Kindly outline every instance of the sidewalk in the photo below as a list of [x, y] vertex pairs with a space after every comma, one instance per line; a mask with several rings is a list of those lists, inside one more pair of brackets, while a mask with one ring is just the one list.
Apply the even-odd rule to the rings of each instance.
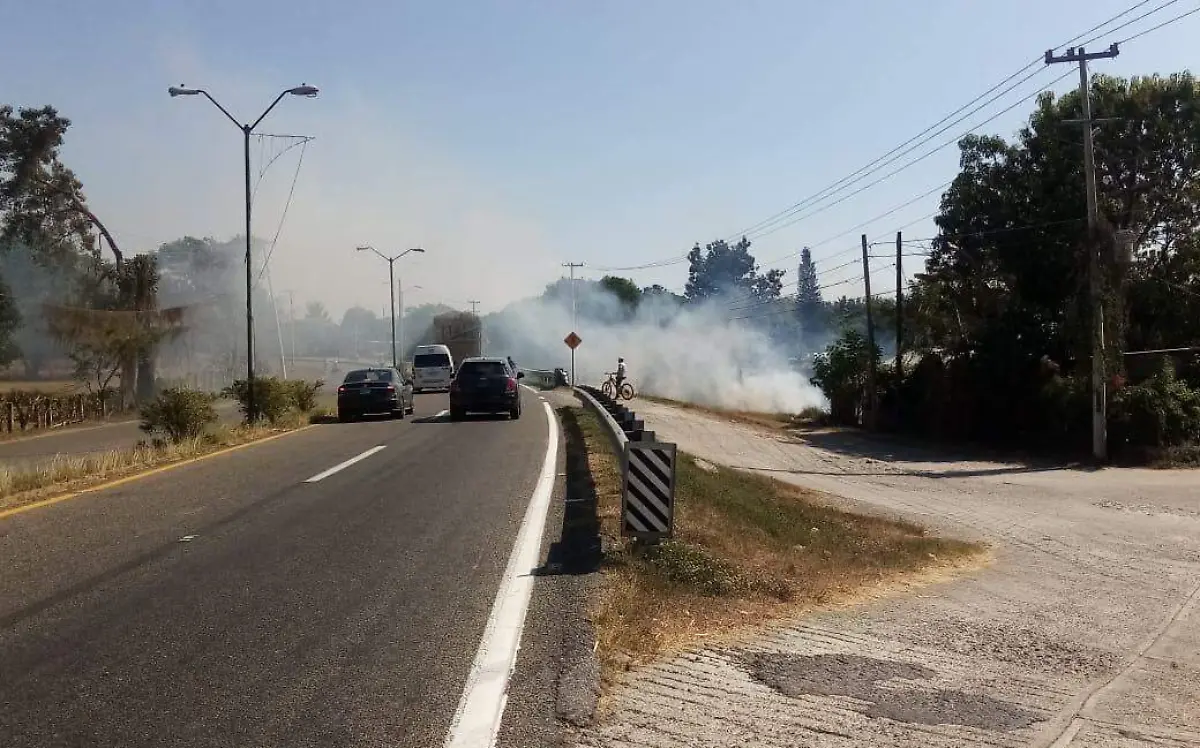
[[961, 460], [932, 452], [881, 444], [852, 434], [827, 433], [798, 438], [652, 403], [638, 402], [637, 411], [661, 438], [710, 461], [757, 471], [846, 498], [853, 509], [903, 516], [945, 533], [988, 540], [995, 550], [995, 565], [973, 575], [852, 608], [814, 614], [792, 625], [770, 629], [741, 647], [702, 649], [634, 672], [612, 700], [612, 709], [598, 727], [578, 737], [578, 746], [1026, 746], [1200, 746], [1200, 476], [1200, 472], [1107, 470], [1090, 473]]

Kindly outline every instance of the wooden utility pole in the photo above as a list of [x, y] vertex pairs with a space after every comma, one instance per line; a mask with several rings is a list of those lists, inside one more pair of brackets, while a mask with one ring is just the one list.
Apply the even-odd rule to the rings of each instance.
[[873, 319], [867, 234], [862, 234], [861, 238], [865, 291], [865, 302], [867, 329], [867, 340], [869, 360], [868, 365], [868, 394], [865, 417], [866, 425], [869, 430], [874, 430], [876, 426], [877, 400], [877, 363]]
[[903, 338], [903, 282], [902, 259], [902, 232], [897, 230], [896, 237], [896, 342], [895, 365], [897, 384], [902, 380], [903, 372], [903, 366], [902, 362], [903, 350], [902, 344]]
[[1107, 421], [1106, 354], [1104, 323], [1103, 295], [1098, 238], [1099, 220], [1093, 137], [1089, 79], [1087, 69], [1087, 60], [1114, 58], [1119, 54], [1118, 45], [1114, 43], [1104, 52], [1088, 53], [1081, 47], [1068, 49], [1065, 55], [1055, 57], [1052, 49], [1045, 52], [1046, 65], [1061, 63], [1078, 63], [1079, 67], [1082, 117], [1078, 122], [1083, 126], [1084, 165], [1088, 228], [1085, 244], [1088, 255], [1089, 292], [1092, 318], [1092, 446], [1094, 458], [1098, 461], [1107, 459]]

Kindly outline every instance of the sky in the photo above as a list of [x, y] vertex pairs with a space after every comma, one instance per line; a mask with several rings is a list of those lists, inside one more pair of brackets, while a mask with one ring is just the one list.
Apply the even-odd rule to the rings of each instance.
[[[926, 129], [1060, 44], [1136, 4], [1134, 0], [958, 0], [805, 2], [801, 0], [463, 0], [459, 2], [263, 0], [255, 2], [0, 0], [0, 102], [21, 106], [53, 105], [73, 121], [62, 156], [81, 178], [91, 205], [127, 251], [145, 251], [184, 235], [232, 237], [244, 227], [241, 133], [202, 97], [168, 97], [168, 85], [205, 88], [240, 120], [253, 121], [281, 90], [304, 83], [321, 88], [317, 99], [286, 97], [258, 128], [261, 133], [306, 135], [314, 139], [279, 156], [264, 173], [254, 202], [254, 234], [270, 241], [279, 232], [269, 268], [274, 290], [325, 303], [336, 315], [353, 304], [383, 311], [388, 304], [387, 264], [353, 247], [367, 243], [390, 255], [416, 245], [427, 250], [396, 262], [406, 305], [435, 302], [487, 312], [539, 291], [564, 273], [562, 262], [583, 262], [583, 277], [680, 258], [694, 244], [732, 237], [836, 183]], [[909, 154], [799, 213], [792, 224], [750, 234], [757, 259], [794, 280], [799, 249], [810, 244], [828, 294], [860, 295], [859, 233], [888, 241], [902, 225], [907, 237], [930, 237], [941, 184], [954, 177], [958, 156], [951, 142], [971, 129], [1010, 136], [1024, 123], [1037, 90], [1065, 91], [1079, 82], [1068, 66], [1037, 64], [1034, 77]], [[1123, 76], [1175, 72], [1196, 67], [1199, 12], [1125, 45], [1116, 59], [1093, 63], [1092, 71]], [[1095, 41], [1093, 51], [1199, 6], [1200, 0], [1177, 0], [1153, 15]], [[675, 262], [616, 273], [679, 290], [686, 280], [687, 263]], [[254, 140], [254, 174], [288, 140]], [[1121, 24], [1168, 2], [1152, 0], [1113, 24]], [[879, 178], [932, 150], [923, 160], [873, 185]]]

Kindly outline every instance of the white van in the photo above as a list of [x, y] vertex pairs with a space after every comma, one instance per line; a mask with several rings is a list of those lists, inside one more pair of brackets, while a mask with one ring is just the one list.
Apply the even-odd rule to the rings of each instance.
[[413, 360], [413, 380], [414, 392], [437, 391], [449, 391], [453, 377], [454, 363], [449, 348], [444, 345], [422, 345], [416, 347]]

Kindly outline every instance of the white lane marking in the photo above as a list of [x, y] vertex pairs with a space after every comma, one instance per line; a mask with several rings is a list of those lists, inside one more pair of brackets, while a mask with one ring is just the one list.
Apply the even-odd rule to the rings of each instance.
[[548, 426], [547, 448], [543, 465], [516, 539], [463, 693], [445, 742], [445, 748], [489, 748], [495, 744], [506, 703], [508, 683], [515, 666], [525, 619], [535, 579], [529, 572], [536, 567], [540, 557], [541, 541], [555, 483], [558, 440], [558, 424], [549, 404], [543, 403]]
[[195, 539], [197, 535], [192, 534], [190, 535], [186, 535], [180, 538], [179, 542], [189, 542]]
[[433, 418], [437, 419], [445, 417], [449, 414], [449, 409], [443, 409], [433, 416]]
[[309, 483], [314, 483], [322, 480], [371, 456], [372, 455], [384, 449], [386, 445], [380, 445], [367, 450], [360, 454], [311, 477], [304, 482]]

